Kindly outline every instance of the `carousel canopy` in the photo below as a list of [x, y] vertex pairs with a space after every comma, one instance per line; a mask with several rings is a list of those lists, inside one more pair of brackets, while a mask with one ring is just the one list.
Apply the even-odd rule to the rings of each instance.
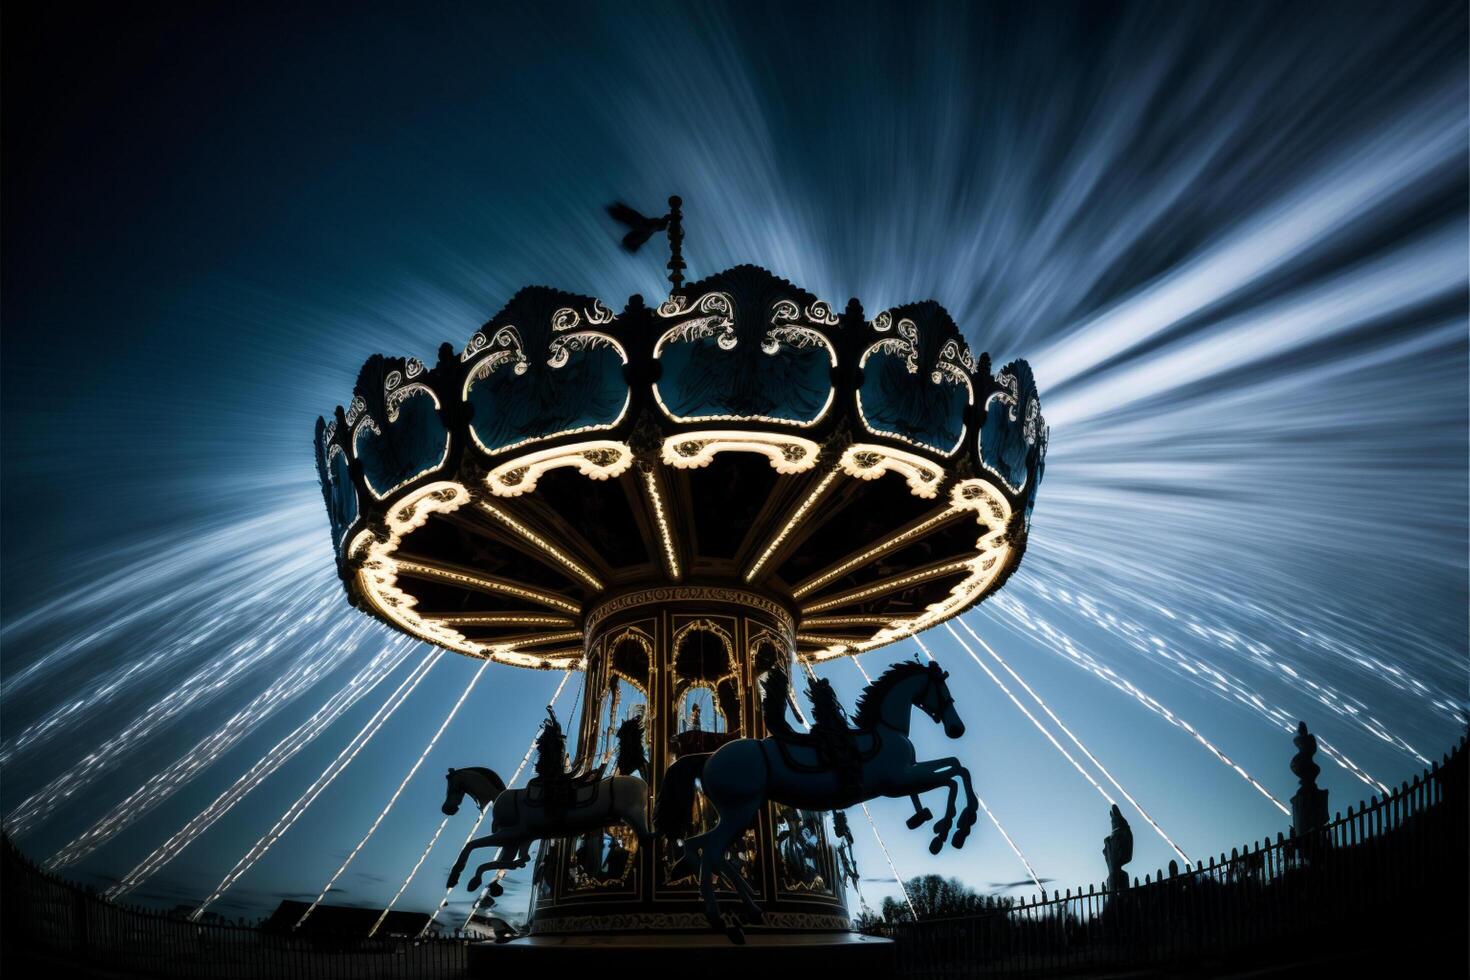
[[467, 655], [548, 670], [578, 663], [583, 631], [603, 608], [653, 589], [680, 584], [758, 592], [784, 607], [796, 622], [798, 654], [814, 661], [871, 650], [953, 617], [998, 588], [1021, 560], [1048, 436], [1030, 368], [1017, 360], [993, 375], [988, 355], [974, 356], [946, 310], [926, 300], [865, 317], [856, 299], [840, 315], [810, 293], [757, 267], [739, 266], [678, 289], [654, 310], [634, 296], [620, 314], [595, 299], [537, 286], [522, 290], [458, 351], [445, 344], [432, 368], [413, 358], [374, 356], [362, 367], [350, 406], [317, 423], [316, 457], [340, 573], [352, 603], [405, 632]]

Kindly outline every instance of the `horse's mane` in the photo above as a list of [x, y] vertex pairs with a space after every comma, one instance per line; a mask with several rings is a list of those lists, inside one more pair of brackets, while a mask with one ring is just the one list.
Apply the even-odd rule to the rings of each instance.
[[854, 714], [854, 726], [860, 729], [874, 729], [881, 719], [881, 707], [890, 690], [898, 683], [928, 671], [927, 665], [913, 661], [901, 661], [891, 666], [865, 687], [859, 696]]
[[465, 767], [465, 770], [477, 773], [485, 777], [499, 782], [499, 778], [495, 772], [487, 767]]
[[478, 774], [484, 778], [493, 785], [499, 785], [502, 792], [505, 787], [502, 779], [492, 770], [486, 767], [464, 767], [456, 771], [463, 772], [473, 772]]

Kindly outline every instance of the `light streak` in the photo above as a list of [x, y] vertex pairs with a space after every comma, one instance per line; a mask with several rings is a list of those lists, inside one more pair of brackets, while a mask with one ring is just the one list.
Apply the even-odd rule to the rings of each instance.
[[[971, 657], [1012, 702], [1032, 723], [1093, 788], [1111, 805], [1116, 802], [1086, 769], [1084, 769], [1077, 761], [1012, 693], [1003, 683], [946, 622], [945, 626]], [[922, 639], [916, 636], [915, 639], [929, 656], [933, 659]]]
[[445, 652], [441, 649], [431, 647], [424, 657], [377, 710], [369, 720], [313, 782], [286, 810], [269, 831], [257, 841], [226, 875], [211, 893], [190, 916], [191, 921], [198, 921], [206, 909], [256, 864], [364, 748], [387, 720], [404, 702]]
[[106, 891], [106, 897], [112, 901], [140, 885], [173, 859], [290, 759], [309, 744], [361, 698], [376, 688], [378, 684], [400, 665], [409, 651], [410, 643], [406, 637], [397, 637], [374, 658], [341, 690], [336, 693], [314, 714], [274, 746], [210, 804]]
[[1200, 733], [1188, 722], [1178, 716], [1127, 680], [1080, 655], [1073, 658], [1101, 679], [1130, 696], [1168, 722], [1183, 730], [1221, 762], [1234, 771], [1283, 813], [1289, 815], [1291, 811], [1268, 790]]
[[1037, 703], [1052, 721], [1076, 746], [1173, 850], [1187, 866], [1192, 861], [1095, 756], [1055, 714], [1033, 689], [970, 627], [963, 617], [956, 617], [961, 625], [971, 636]]
[[[307, 648], [291, 668], [221, 726], [169, 766], [157, 773], [79, 836], [56, 853], [44, 866], [54, 872], [82, 859], [185, 786], [285, 704], [316, 683], [354, 652], [372, 625], [343, 619], [328, 631], [319, 643]], [[343, 632], [350, 633], [346, 639], [338, 639]]]
[[[5, 828], [14, 837], [35, 829], [97, 779], [114, 768], [119, 759], [181, 715], [208, 702], [233, 685], [244, 680], [252, 669], [269, 662], [277, 650], [287, 647], [294, 636], [324, 619], [335, 605], [330, 583], [323, 583], [287, 601], [261, 632], [234, 645], [226, 654], [203, 665], [121, 731], [97, 744], [87, 755], [16, 806], [5, 818]], [[346, 655], [339, 645], [328, 644], [325, 657], [319, 657], [315, 646], [299, 652], [293, 663], [226, 729], [196, 748], [202, 755], [228, 746], [285, 703], [301, 693]], [[156, 782], [139, 790], [146, 797], [160, 787]], [[187, 756], [180, 764], [186, 773], [192, 766]]]
[[421, 766], [476, 685], [481, 676], [492, 661], [486, 659], [481, 661], [473, 676], [429, 741], [361, 839], [334, 873], [316, 898], [303, 913], [293, 928], [300, 928], [362, 849], [372, 837], [411, 779]]
[[[446, 815], [440, 822], [425, 847], [394, 895], [384, 908], [368, 933], [368, 938], [372, 938], [415, 876], [438, 840], [449, 821], [450, 817]], [[429, 927], [426, 923], [425, 930]]]

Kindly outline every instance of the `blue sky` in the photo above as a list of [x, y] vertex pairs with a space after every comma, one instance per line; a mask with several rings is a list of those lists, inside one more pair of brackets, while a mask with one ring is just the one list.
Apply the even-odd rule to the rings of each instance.
[[[392, 638], [341, 602], [311, 460], [311, 424], [349, 394], [359, 364], [374, 351], [430, 356], [443, 339], [459, 345], [524, 283], [546, 283], [606, 300], [661, 296], [661, 258], [621, 253], [601, 206], [618, 197], [651, 209], [672, 192], [684, 195], [691, 276], [754, 261], [840, 305], [855, 294], [869, 311], [930, 296], [947, 306], [976, 349], [1032, 362], [1053, 436], [1024, 569], [970, 621], [1192, 858], [1284, 831], [1287, 821], [1259, 791], [1121, 685], [1167, 707], [1283, 801], [1294, 789], [1285, 719], [1303, 718], [1368, 778], [1397, 785], [1460, 736], [1466, 700], [1466, 16], [1461, 6], [1092, 5], [782, 6], [576, 4], [332, 14], [273, 7], [167, 13], [102, 25], [81, 9], [7, 14], [3, 255], [0, 716], [4, 813], [31, 807], [22, 849], [47, 859], [175, 761], [195, 759], [179, 788], [66, 870], [93, 883], [123, 875], [345, 685]], [[968, 732], [958, 744], [919, 724], [920, 752], [963, 758], [989, 806], [1051, 888], [1100, 881], [1108, 805], [940, 628], [924, 638], [950, 672]], [[477, 666], [447, 655], [337, 780], [218, 906], [227, 914], [262, 914], [284, 896], [314, 895], [381, 809]], [[492, 666], [345, 877], [339, 901], [382, 902], [396, 890], [437, 824], [446, 766], [516, 767], [559, 677]], [[404, 648], [399, 666], [133, 895], [167, 905], [201, 899], [344, 746], [426, 651]], [[965, 850], [929, 856], [926, 833], [903, 830], [906, 801], [872, 808], [900, 872], [952, 874], [983, 890], [1027, 876], [984, 818]], [[430, 908], [470, 817], [460, 815], [399, 904]], [[200, 742], [294, 669], [302, 676], [235, 730], [205, 765]], [[869, 902], [893, 891], [883, 857], [860, 820], [854, 826]], [[1363, 778], [1320, 756], [1334, 809], [1371, 793]], [[1137, 874], [1166, 865], [1172, 851], [1134, 815]], [[841, 662], [823, 669], [850, 704], [862, 677]], [[868, 672], [917, 651], [910, 642], [865, 656]]]

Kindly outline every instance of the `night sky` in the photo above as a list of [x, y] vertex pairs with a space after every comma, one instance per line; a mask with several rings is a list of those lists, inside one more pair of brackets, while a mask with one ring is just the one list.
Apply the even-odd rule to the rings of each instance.
[[[1024, 567], [968, 621], [1193, 859], [1285, 831], [1292, 729], [1300, 717], [1324, 740], [1322, 780], [1336, 811], [1411, 777], [1463, 734], [1467, 697], [1467, 15], [1463, 4], [1196, 4], [548, 4], [407, 9], [152, 5], [144, 12], [13, 2], [4, 11], [0, 521], [0, 811], [23, 851], [99, 888], [116, 881], [214, 802], [228, 811], [126, 898], [160, 906], [200, 902], [324, 770], [427, 653], [347, 607], [337, 579], [310, 447], [314, 419], [349, 398], [358, 366], [373, 352], [432, 358], [440, 341], [462, 343], [523, 284], [549, 284], [621, 307], [631, 293], [663, 298], [661, 249], [626, 256], [602, 207], [617, 198], [653, 212], [671, 192], [683, 195], [691, 279], [743, 261], [765, 266], [839, 308], [856, 295], [868, 311], [931, 297], [950, 310], [976, 350], [1032, 362], [1052, 437]], [[920, 753], [962, 757], [988, 806], [1050, 888], [1101, 882], [1108, 805], [941, 627], [923, 639], [948, 670], [968, 732], [958, 744], [918, 725]], [[229, 917], [267, 913], [282, 897], [314, 897], [407, 773], [479, 665], [447, 653], [343, 773], [214, 907]], [[439, 821], [446, 766], [516, 768], [560, 676], [491, 665], [330, 899], [372, 905], [393, 896]], [[904, 830], [907, 801], [879, 802], [872, 812], [902, 875], [953, 874], [983, 892], [1035, 893], [1019, 860], [983, 816], [964, 851], [927, 854], [928, 832]], [[431, 909], [472, 815], [454, 819], [398, 907]], [[896, 893], [882, 853], [860, 820], [854, 824], [867, 902]], [[1174, 852], [1133, 812], [1137, 875], [1165, 866]], [[822, 667], [850, 705], [863, 681], [854, 665]], [[862, 657], [869, 674], [918, 651], [912, 640]], [[529, 872], [513, 873], [501, 912], [522, 916]]]

